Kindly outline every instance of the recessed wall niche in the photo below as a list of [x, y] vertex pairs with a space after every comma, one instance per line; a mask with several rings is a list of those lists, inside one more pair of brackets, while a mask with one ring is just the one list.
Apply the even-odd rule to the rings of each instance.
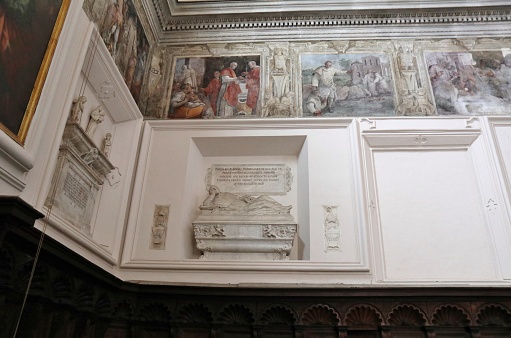
[[[192, 221], [197, 217], [198, 208], [208, 196], [208, 189], [211, 184], [211, 169], [216, 166], [223, 165], [231, 165], [235, 167], [251, 167], [271, 165], [280, 166], [288, 170], [288, 181], [289, 187], [280, 193], [271, 194], [271, 197], [283, 205], [292, 205], [291, 214], [298, 225], [298, 231], [289, 258], [291, 260], [302, 260], [309, 255], [305, 251], [309, 246], [308, 225], [303, 220], [305, 216], [299, 213], [308, 210], [308, 205], [305, 198], [300, 199], [299, 191], [306, 189], [308, 183], [306, 167], [300, 169], [299, 158], [304, 156], [307, 151], [305, 135], [293, 135], [291, 136], [257, 136], [191, 137], [187, 169], [189, 170], [185, 183], [189, 192], [195, 191], [195, 194], [188, 194], [190, 199], [186, 202], [189, 206], [185, 209], [190, 210], [189, 217], [186, 217], [190, 236], [193, 240], [193, 230], [191, 226]], [[186, 258], [197, 258], [202, 254], [193, 245], [191, 255]], [[251, 195], [251, 188], [245, 188], [244, 194]], [[262, 194], [254, 191], [253, 195], [258, 196]], [[305, 226], [300, 226], [301, 222]]]
[[[297, 124], [281, 119], [248, 122], [233, 119], [220, 121], [162, 121], [155, 120], [145, 121], [129, 213], [121, 267], [127, 271], [145, 271], [148, 278], [169, 281], [185, 278], [189, 281], [203, 281], [203, 274], [219, 270], [241, 273], [222, 274], [222, 282], [249, 282], [274, 280], [276, 272], [282, 278], [294, 272], [305, 278], [313, 278], [340, 271], [355, 271], [364, 273], [368, 272], [364, 240], [364, 224], [360, 214], [360, 201], [356, 198], [360, 183], [352, 161], [358, 161], [358, 143], [353, 138], [358, 129], [352, 119], [308, 120]], [[204, 201], [211, 195], [206, 187], [217, 179], [208, 181], [212, 171], [218, 168], [246, 168], [250, 171], [269, 167], [290, 171], [293, 177], [289, 190], [271, 186], [268, 195], [262, 191], [239, 190], [228, 184], [218, 184], [224, 191], [255, 197], [267, 195], [281, 205], [291, 207], [290, 214], [299, 227], [289, 259], [270, 261], [266, 259], [240, 260], [236, 256], [232, 259], [211, 260], [199, 259], [205, 250], [198, 250], [193, 225], [201, 212], [200, 206], [210, 206]], [[343, 226], [338, 250], [325, 252], [325, 233], [323, 205], [338, 206], [339, 223]], [[170, 205], [165, 250], [151, 250], [148, 245], [151, 240], [155, 205]], [[304, 271], [313, 271], [319, 274], [303, 274]], [[174, 273], [158, 273], [162, 270]]]

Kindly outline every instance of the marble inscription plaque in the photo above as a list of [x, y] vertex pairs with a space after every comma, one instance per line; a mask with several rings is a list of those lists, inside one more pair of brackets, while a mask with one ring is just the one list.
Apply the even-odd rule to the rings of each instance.
[[273, 195], [284, 195], [291, 190], [292, 176], [290, 168], [283, 164], [214, 164], [208, 173], [207, 182], [208, 191], [210, 185], [216, 185], [222, 191], [228, 191], [234, 193], [243, 193]]
[[89, 195], [89, 187], [86, 182], [73, 172], [68, 172], [65, 178], [63, 188], [63, 196], [70, 202], [70, 206], [74, 207], [79, 209], [81, 213], [84, 213], [88, 203]]

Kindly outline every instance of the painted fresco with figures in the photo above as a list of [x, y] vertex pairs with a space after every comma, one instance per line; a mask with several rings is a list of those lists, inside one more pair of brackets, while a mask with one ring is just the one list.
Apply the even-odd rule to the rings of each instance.
[[507, 39], [474, 38], [466, 39], [430, 39], [412, 38], [408, 39], [298, 40], [267, 41], [259, 40], [228, 42], [217, 41], [205, 43], [160, 45], [153, 44], [150, 51], [148, 41], [142, 26], [147, 24], [147, 17], [139, 17], [140, 5], [130, 0], [85, 0], [83, 8], [99, 29], [102, 39], [110, 52], [145, 119], [330, 117], [472, 115], [511, 115], [509, 79], [511, 75], [511, 42]]
[[89, 17], [97, 26], [103, 41], [107, 47], [132, 95], [136, 102], [139, 102], [141, 91], [142, 90], [149, 50], [149, 43], [132, 0], [85, 0], [83, 6], [85, 11]]
[[428, 68], [428, 72], [437, 108], [438, 114], [443, 115], [457, 114], [462, 115], [511, 115], [511, 51], [478, 51], [476, 52], [429, 52], [425, 53]]
[[306, 54], [301, 56], [301, 72], [303, 116], [350, 116], [395, 115], [393, 92], [393, 84], [389, 59], [385, 54], [379, 53], [369, 54]]
[[179, 58], [175, 59], [175, 68], [169, 107], [167, 114], [168, 118], [175, 119], [253, 116], [258, 116], [261, 107], [259, 99], [261, 71], [259, 54], [249, 56], [215, 57], [199, 57]]

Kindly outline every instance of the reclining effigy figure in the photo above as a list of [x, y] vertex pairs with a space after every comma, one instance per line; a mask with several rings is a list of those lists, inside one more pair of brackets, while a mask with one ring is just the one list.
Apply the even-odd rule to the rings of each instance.
[[241, 215], [248, 214], [289, 214], [290, 210], [293, 206], [284, 206], [267, 195], [262, 195], [258, 197], [255, 197], [247, 195], [241, 196], [228, 192], [221, 192], [217, 186], [212, 185], [209, 190], [209, 195], [199, 207], [202, 210], [207, 210], [228, 211], [232, 214], [237, 214]]
[[209, 195], [199, 207], [200, 211], [196, 218], [192, 223], [197, 249], [202, 252], [201, 259], [224, 260], [284, 260], [288, 259], [293, 246], [294, 239], [297, 233], [297, 225], [290, 212], [292, 206], [285, 206], [266, 195], [256, 196], [236, 194], [229, 192], [221, 192], [218, 186], [212, 185], [209, 189]]

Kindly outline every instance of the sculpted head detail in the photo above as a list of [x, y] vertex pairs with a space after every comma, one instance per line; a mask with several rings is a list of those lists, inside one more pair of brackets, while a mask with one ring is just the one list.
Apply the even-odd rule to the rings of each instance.
[[220, 193], [220, 191], [218, 187], [214, 185], [211, 185], [209, 189], [209, 193], [212, 194], [216, 194]]

